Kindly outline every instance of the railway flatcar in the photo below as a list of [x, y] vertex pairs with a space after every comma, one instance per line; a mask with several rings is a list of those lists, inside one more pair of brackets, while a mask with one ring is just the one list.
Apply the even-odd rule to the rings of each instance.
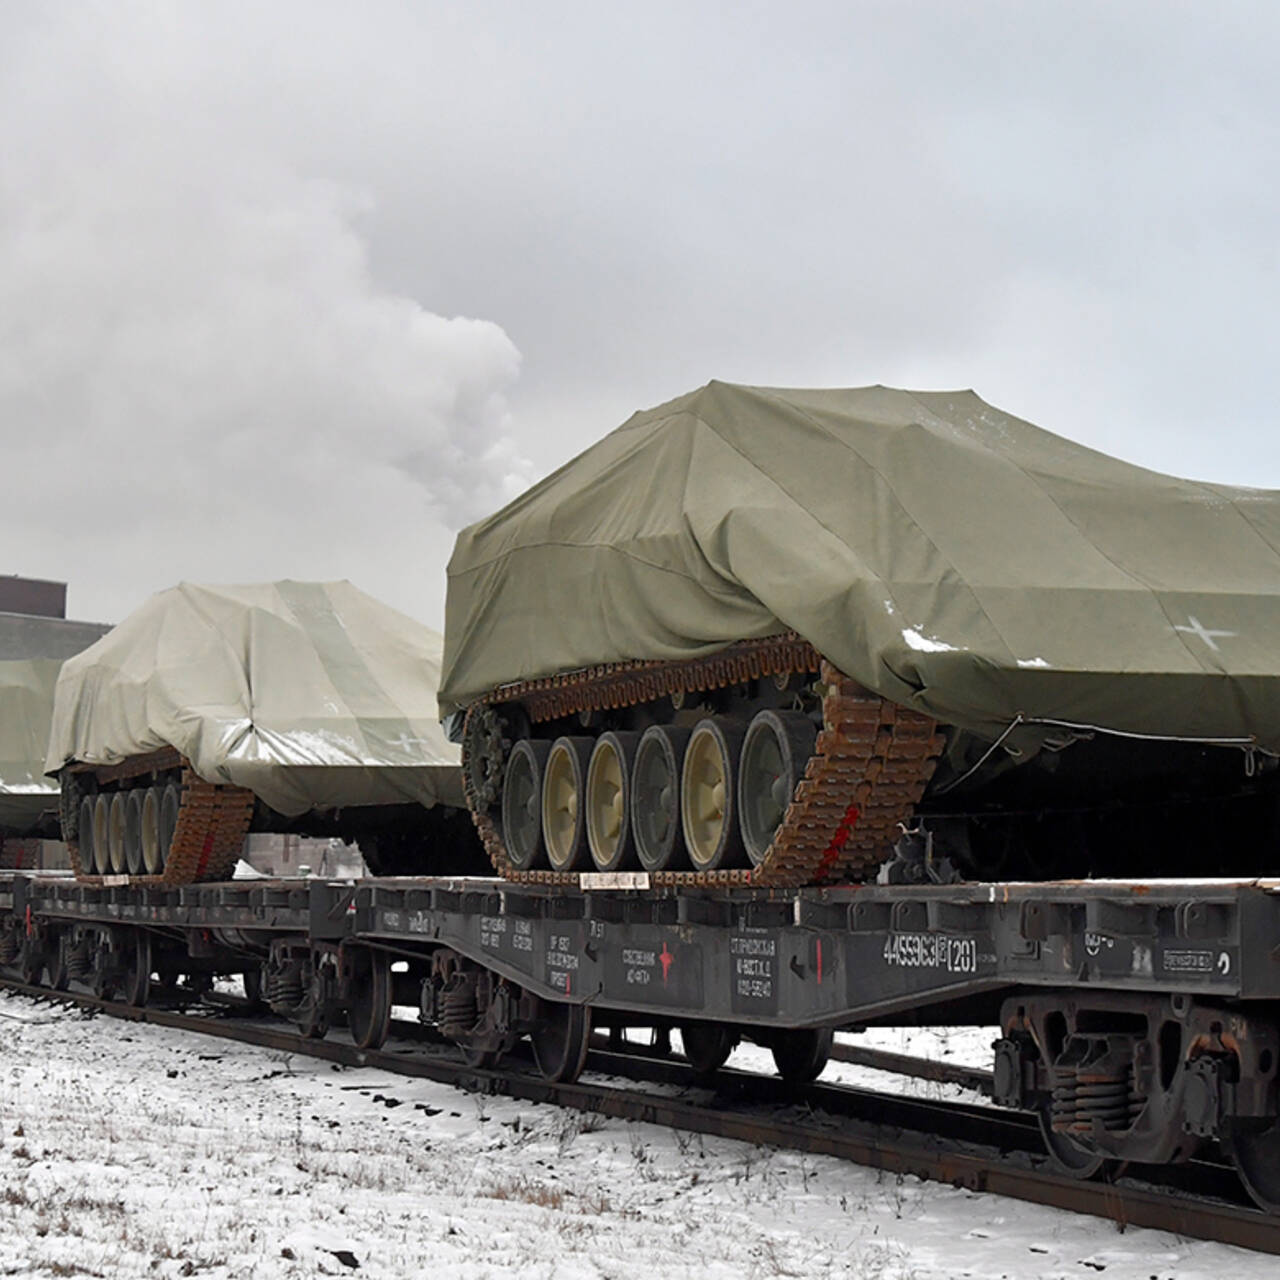
[[457, 749], [445, 739], [434, 713], [442, 637], [346, 583], [287, 582], [235, 586], [181, 585], [157, 594], [96, 643], [66, 663], [55, 687], [46, 769], [61, 782], [61, 827], [77, 876], [90, 881], [120, 876], [169, 886], [228, 878], [250, 831], [291, 832], [356, 840], [372, 873], [392, 874], [409, 869], [464, 873], [478, 865], [479, 845], [465, 814]]
[[1182, 480], [1129, 465], [1049, 433], [964, 392], [772, 389], [714, 383], [633, 418], [505, 508], [461, 533], [449, 569], [441, 707], [461, 743], [469, 803], [495, 870], [508, 879], [570, 886], [583, 873], [646, 874], [654, 885], [793, 886], [861, 881], [1267, 872], [1280, 828], [1280, 494]]

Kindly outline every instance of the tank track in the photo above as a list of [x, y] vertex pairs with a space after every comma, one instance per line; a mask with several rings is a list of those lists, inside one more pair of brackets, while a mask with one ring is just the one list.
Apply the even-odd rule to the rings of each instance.
[[[818, 674], [822, 685], [823, 728], [773, 843], [757, 867], [709, 871], [665, 871], [650, 873], [651, 885], [711, 887], [740, 886], [795, 887], [812, 884], [857, 882], [871, 877], [892, 851], [900, 824], [908, 821], [932, 773], [944, 742], [933, 719], [873, 694], [848, 678], [799, 636], [789, 634], [738, 643], [706, 658], [675, 662], [631, 662], [601, 666], [501, 687], [468, 707], [464, 743], [470, 741], [471, 718], [490, 715], [494, 706], [518, 701], [534, 724], [578, 713], [620, 708], [665, 697], [718, 689], [752, 680], [802, 673]], [[490, 804], [481, 803], [476, 779], [464, 758], [464, 788], [478, 832], [496, 871], [504, 878], [522, 883], [579, 886], [580, 871], [518, 870], [512, 864]]]
[[170, 887], [231, 879], [254, 813], [255, 793], [245, 788], [210, 783], [199, 777], [184, 757], [171, 747], [143, 756], [132, 757], [114, 766], [72, 765], [72, 774], [89, 773], [101, 784], [151, 774], [181, 769], [179, 815], [163, 872], [158, 875], [99, 875], [88, 872], [81, 863], [78, 836], [66, 841], [76, 881], [87, 884], [122, 884]]

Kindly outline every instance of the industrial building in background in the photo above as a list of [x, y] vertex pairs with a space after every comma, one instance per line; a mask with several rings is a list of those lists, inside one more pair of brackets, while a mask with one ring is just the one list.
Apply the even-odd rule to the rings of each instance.
[[87, 648], [110, 629], [110, 624], [73, 620], [66, 617], [66, 583], [8, 575], [0, 577], [0, 868], [69, 867], [65, 848], [59, 837], [57, 815], [59, 792], [56, 781], [43, 777], [43, 764], [57, 676], [63, 661]]

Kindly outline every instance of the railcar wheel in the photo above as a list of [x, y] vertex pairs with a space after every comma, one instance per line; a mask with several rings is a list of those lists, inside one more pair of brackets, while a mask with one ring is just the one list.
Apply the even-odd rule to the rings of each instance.
[[543, 835], [551, 868], [556, 871], [570, 871], [580, 868], [587, 859], [584, 794], [586, 776], [593, 740], [587, 737], [561, 737], [552, 745], [544, 771], [542, 799], [542, 817]]
[[830, 1028], [785, 1030], [775, 1033], [770, 1046], [778, 1074], [789, 1084], [807, 1084], [817, 1079], [827, 1064], [833, 1039], [833, 1032]]
[[679, 1026], [685, 1057], [698, 1076], [711, 1076], [724, 1065], [737, 1042], [737, 1035], [730, 1027], [717, 1023], [689, 1023]]
[[162, 788], [160, 800], [159, 833], [159, 851], [160, 867], [162, 871], [167, 863], [169, 856], [181, 806], [181, 791], [175, 783], [169, 783]]
[[535, 1062], [544, 1079], [555, 1082], [572, 1082], [578, 1078], [585, 1063], [591, 1031], [590, 1011], [586, 1006], [546, 1001], [541, 1006], [542, 1016], [537, 1029], [530, 1034]]
[[150, 992], [152, 967], [152, 952], [150, 935], [143, 930], [135, 930], [133, 966], [125, 981], [121, 996], [129, 1006], [140, 1007], [147, 1004]]
[[142, 792], [139, 820], [139, 834], [142, 871], [150, 875], [159, 875], [163, 869], [163, 860], [161, 846], [161, 824], [162, 788], [153, 785]]
[[293, 1019], [301, 1035], [308, 1038], [323, 1039], [328, 1034], [329, 1024], [324, 1009], [313, 1004], [305, 1004], [296, 1011]]
[[690, 729], [664, 725], [653, 725], [644, 732], [637, 747], [632, 773], [631, 823], [639, 862], [646, 871], [654, 872], [677, 868], [687, 864], [681, 821], [680, 798], [680, 783], [685, 751], [690, 735]]
[[136, 788], [125, 793], [125, 817], [124, 850], [127, 873], [131, 875], [141, 875], [143, 868], [142, 830], [142, 812], [145, 790]]
[[636, 861], [635, 844], [630, 815], [632, 807], [632, 776], [639, 734], [632, 732], [606, 732], [598, 739], [590, 757], [586, 786], [586, 820], [588, 841], [593, 862], [598, 870], [608, 872], [630, 867]]
[[114, 874], [125, 874], [127, 866], [126, 855], [126, 833], [128, 800], [125, 792], [117, 792], [111, 797], [108, 820], [108, 843], [110, 872]]
[[1232, 1121], [1223, 1143], [1246, 1190], [1259, 1207], [1271, 1214], [1280, 1213], [1280, 1119], [1267, 1122]]
[[1051, 1166], [1059, 1173], [1083, 1181], [1091, 1180], [1101, 1175], [1110, 1166], [1109, 1158], [1079, 1143], [1068, 1135], [1052, 1129], [1050, 1110], [1046, 1106], [1038, 1112], [1039, 1126]]
[[85, 874], [93, 874], [96, 866], [94, 834], [96, 807], [96, 797], [86, 795], [81, 801], [77, 836], [80, 867]]
[[51, 940], [46, 970], [49, 987], [56, 991], [65, 991], [69, 988], [70, 976], [68, 960], [69, 934], [66, 930], [59, 930]]
[[244, 998], [251, 1012], [257, 1013], [264, 1011], [267, 1007], [262, 999], [263, 983], [263, 973], [262, 966], [258, 964], [245, 969], [241, 975]]
[[481, 1070], [490, 1070], [495, 1068], [504, 1056], [502, 1050], [488, 1049], [479, 1049], [463, 1044], [459, 1044], [465, 1066]]
[[111, 802], [114, 796], [108, 794], [99, 794], [95, 800], [92, 830], [93, 873], [101, 875], [110, 873], [109, 835]]
[[360, 1049], [375, 1050], [381, 1048], [389, 1034], [391, 1019], [391, 986], [389, 960], [386, 953], [358, 948], [349, 960], [351, 989], [347, 1011], [348, 1021], [354, 1042]]
[[739, 818], [743, 842], [751, 865], [758, 865], [763, 861], [782, 822], [815, 747], [817, 731], [811, 720], [802, 713], [763, 710], [754, 717], [746, 732], [739, 760], [737, 791]]
[[19, 957], [19, 973], [22, 981], [28, 985], [35, 986], [40, 984], [40, 980], [45, 970], [45, 957], [44, 952], [35, 945], [35, 938], [27, 938], [22, 945]]
[[681, 786], [681, 812], [684, 837], [692, 866], [700, 872], [738, 865], [742, 862], [743, 847], [735, 810], [734, 768], [739, 756], [744, 730], [740, 722], [725, 718], [711, 718], [700, 721], [694, 728], [684, 756]]
[[504, 843], [513, 866], [519, 870], [530, 870], [546, 862], [546, 846], [543, 835], [541, 808], [546, 761], [552, 745], [544, 740], [523, 739], [514, 746], [508, 761], [502, 793], [502, 812]]

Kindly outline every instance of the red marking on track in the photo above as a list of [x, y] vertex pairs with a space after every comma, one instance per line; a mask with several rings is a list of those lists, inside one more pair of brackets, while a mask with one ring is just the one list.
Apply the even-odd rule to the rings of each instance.
[[669, 972], [674, 960], [674, 955], [670, 953], [664, 940], [661, 953], [659, 957], [662, 967], [664, 987], [667, 983]]
[[32, 910], [30, 904], [27, 904], [25, 910], [25, 924], [26, 934], [29, 939], [32, 935], [33, 931], [32, 922]]
[[202, 879], [214, 847], [215, 839], [214, 833], [210, 833], [205, 838], [197, 866], [196, 875], [197, 881]]
[[843, 820], [837, 827], [827, 848], [824, 852], [814, 874], [814, 880], [821, 880], [838, 859], [860, 816], [860, 810], [856, 803], [851, 803], [846, 810]]

